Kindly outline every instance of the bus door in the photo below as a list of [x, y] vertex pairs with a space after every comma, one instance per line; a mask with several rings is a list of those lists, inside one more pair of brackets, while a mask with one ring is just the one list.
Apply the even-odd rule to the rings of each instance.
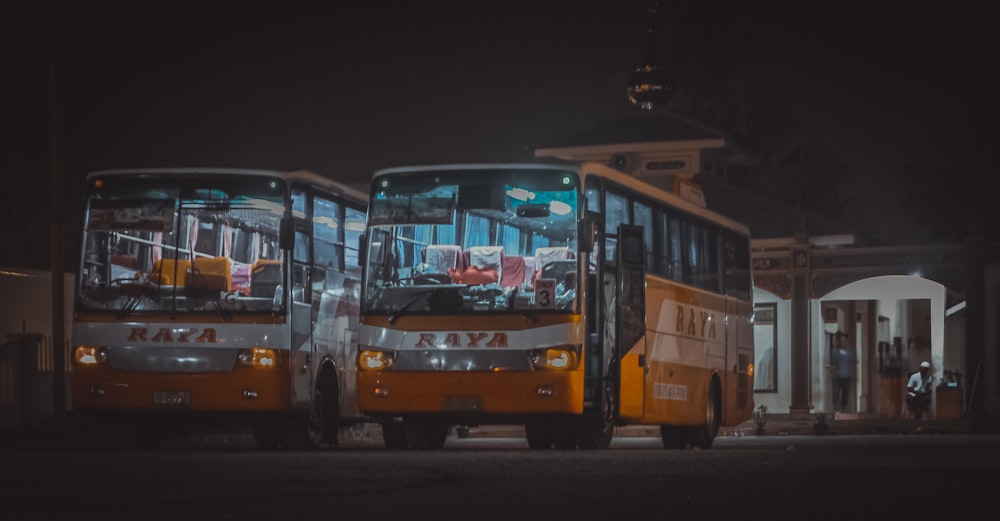
[[633, 419], [641, 419], [643, 410], [645, 376], [647, 369], [645, 342], [646, 318], [646, 310], [643, 227], [629, 224], [618, 224], [618, 241], [615, 253], [617, 272], [614, 290], [615, 313], [614, 338], [615, 360], [619, 361], [620, 394], [619, 415]]
[[315, 356], [315, 345], [312, 337], [313, 329], [311, 250], [311, 236], [304, 223], [295, 222], [294, 243], [291, 267], [291, 289], [289, 293], [291, 313], [291, 325], [290, 366], [292, 385], [292, 401], [299, 404], [306, 403], [311, 399], [312, 389], [312, 372], [310, 368]]

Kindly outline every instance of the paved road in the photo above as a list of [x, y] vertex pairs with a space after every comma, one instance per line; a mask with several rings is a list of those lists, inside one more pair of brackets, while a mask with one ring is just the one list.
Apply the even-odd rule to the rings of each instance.
[[[978, 508], [996, 509], [995, 477], [1000, 468], [1000, 436], [994, 435], [910, 435], [721, 437], [711, 450], [666, 451], [657, 438], [639, 437], [617, 438], [608, 451], [530, 451], [522, 438], [449, 438], [444, 451], [388, 451], [372, 440], [346, 440], [339, 449], [314, 452], [265, 452], [230, 444], [168, 444], [156, 452], [140, 453], [116, 450], [45, 449], [0, 452], [0, 520], [71, 519], [133, 520], [322, 519], [482, 520], [775, 519], [879, 519], [967, 517]], [[906, 484], [920, 482], [914, 494]]]

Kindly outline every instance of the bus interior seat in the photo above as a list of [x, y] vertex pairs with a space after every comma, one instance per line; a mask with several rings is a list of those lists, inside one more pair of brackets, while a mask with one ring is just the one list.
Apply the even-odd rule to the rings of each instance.
[[543, 266], [539, 273], [538, 278], [554, 279], [558, 282], [564, 282], [567, 277], [567, 273], [575, 272], [577, 264], [575, 259], [564, 259], [550, 262]]
[[155, 284], [169, 286], [169, 285], [184, 286], [186, 281], [186, 276], [192, 262], [188, 259], [163, 258], [156, 261], [152, 270], [149, 276], [149, 281]]
[[569, 247], [563, 246], [550, 246], [546, 247], [540, 247], [535, 250], [534, 261], [535, 268], [532, 273], [531, 281], [533, 286], [536, 279], [542, 275], [542, 272], [548, 264], [557, 261], [561, 261], [574, 258], [574, 253]]
[[235, 261], [232, 263], [231, 274], [231, 286], [234, 291], [238, 291], [244, 294], [249, 294], [250, 288], [250, 280], [252, 265], [245, 263]]
[[465, 268], [464, 263], [464, 258], [461, 247], [457, 245], [440, 245], [430, 244], [423, 251], [423, 262], [427, 264], [431, 270], [430, 273], [439, 273], [446, 274], [451, 269]]
[[503, 260], [502, 273], [500, 280], [501, 287], [515, 287], [520, 288], [524, 282], [525, 278], [526, 270], [524, 257], [517, 255], [505, 256]]
[[110, 262], [115, 265], [127, 268], [134, 268], [134, 256], [127, 254], [112, 254], [110, 257]]
[[503, 246], [474, 246], [469, 248], [469, 265], [478, 267], [481, 271], [491, 269], [496, 271], [498, 280], [502, 280], [503, 276], [503, 272], [504, 250]]
[[250, 297], [271, 298], [274, 296], [276, 288], [281, 282], [280, 277], [281, 273], [279, 260], [265, 259], [258, 259], [252, 266], [250, 280]]
[[221, 256], [219, 257], [202, 257], [193, 260], [184, 285], [187, 290], [199, 293], [217, 293], [223, 291], [230, 291], [232, 286], [231, 279], [231, 260], [227, 257]]
[[474, 285], [496, 283], [500, 281], [502, 272], [503, 260], [503, 246], [474, 246], [464, 252], [465, 262], [465, 268], [450, 269], [448, 273], [453, 283], [470, 284]]
[[534, 256], [523, 256], [524, 268], [526, 280], [530, 283], [530, 278], [534, 273], [536, 264]]

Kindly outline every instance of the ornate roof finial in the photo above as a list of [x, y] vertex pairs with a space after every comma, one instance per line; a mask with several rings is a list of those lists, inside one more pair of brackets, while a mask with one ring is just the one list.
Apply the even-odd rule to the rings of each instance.
[[653, 1], [647, 9], [647, 12], [650, 16], [650, 23], [648, 31], [649, 45], [645, 63], [636, 68], [630, 77], [626, 91], [628, 101], [643, 110], [650, 110], [659, 106], [665, 106], [674, 93], [674, 82], [672, 76], [662, 63], [656, 50], [653, 19], [657, 12], [658, 2]]

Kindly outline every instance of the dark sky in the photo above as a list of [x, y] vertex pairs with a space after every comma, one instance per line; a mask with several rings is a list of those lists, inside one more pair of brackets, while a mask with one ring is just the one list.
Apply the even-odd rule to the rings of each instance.
[[[860, 173], [855, 189], [864, 191], [864, 183], [900, 165], [938, 154], [942, 137], [995, 107], [993, 81], [998, 61], [994, 10], [988, 3], [959, 1], [930, 5], [886, 3], [745, 2], [724, 0], [661, 2], [653, 19], [646, 12], [651, 2], [630, 0], [541, 6], [541, 2], [283, 3], [267, 8], [251, 2], [155, 3], [56, 3], [54, 8], [17, 11], [2, 21], [4, 74], [2, 174], [28, 174], [17, 191], [37, 191], [49, 172], [45, 38], [53, 31], [67, 42], [61, 87], [61, 164], [67, 184], [77, 188], [87, 170], [149, 166], [230, 166], [254, 168], [308, 168], [335, 179], [364, 183], [376, 168], [426, 162], [532, 160], [531, 147], [630, 109], [623, 94], [629, 73], [646, 58], [647, 26], [655, 24], [659, 54], [687, 86], [702, 95], [735, 99], [777, 95], [789, 106], [804, 136], [815, 136]], [[11, 249], [2, 249], [0, 265], [11, 263]]]

